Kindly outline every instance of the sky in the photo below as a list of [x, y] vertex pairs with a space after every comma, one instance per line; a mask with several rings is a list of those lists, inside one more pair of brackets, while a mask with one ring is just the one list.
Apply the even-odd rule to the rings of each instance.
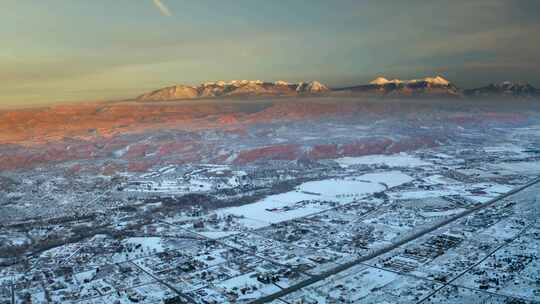
[[304, 80], [318, 80], [333, 87], [363, 84], [378, 76], [390, 78], [419, 78], [439, 74], [466, 88], [507, 80], [528, 82], [540, 87], [540, 0], [412, 0], [402, 1], [380, 0], [293, 0], [289, 1], [245, 0], [224, 1], [220, 0], [3, 0], [0, 15], [0, 105], [23, 105], [67, 101], [111, 100], [132, 97], [147, 91], [174, 84], [196, 84], [204, 81], [246, 79], [299, 81]]

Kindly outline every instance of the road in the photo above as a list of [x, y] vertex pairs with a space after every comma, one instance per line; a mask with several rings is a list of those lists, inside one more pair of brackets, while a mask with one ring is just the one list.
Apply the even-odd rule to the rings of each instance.
[[156, 281], [167, 287], [173, 291], [183, 299], [186, 303], [190, 303], [194, 304], [197, 302], [196, 301], [170, 284], [161, 279], [154, 275], [153, 274], [142, 267], [141, 267], [132, 261], [129, 262], [129, 263], [143, 272], [154, 279]]
[[267, 303], [311, 285], [350, 268], [389, 252], [402, 246], [423, 236], [471, 214], [491, 206], [499, 201], [504, 199], [523, 190], [536, 184], [540, 183], [540, 178], [537, 178], [520, 187], [516, 188], [489, 201], [483, 204], [478, 205], [461, 213], [447, 219], [436, 224], [405, 237], [397, 242], [390, 245], [374, 251], [353, 261], [346, 263], [296, 284], [282, 290], [276, 293], [263, 297], [262, 297], [250, 303], [253, 304], [258, 304]]

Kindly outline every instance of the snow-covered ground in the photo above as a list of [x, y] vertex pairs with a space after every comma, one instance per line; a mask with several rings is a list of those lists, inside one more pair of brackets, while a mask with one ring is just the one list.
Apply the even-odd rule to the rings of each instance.
[[539, 175], [540, 173], [540, 161], [531, 161], [527, 162], [512, 162], [500, 163], [493, 166], [498, 168], [506, 170], [519, 174], [532, 174]]
[[330, 201], [338, 203], [347, 203], [374, 193], [382, 191], [389, 187], [394, 187], [412, 181], [411, 177], [399, 171], [388, 171], [386, 172], [372, 173], [353, 177], [349, 177], [342, 179], [328, 179], [324, 180], [307, 182], [300, 185], [293, 191], [269, 196], [257, 202], [241, 206], [221, 209], [216, 212], [220, 215], [231, 214], [244, 217], [251, 220], [255, 220], [261, 223], [271, 224], [309, 215], [329, 209], [332, 205], [322, 204], [318, 201]]
[[130, 244], [135, 246], [139, 246], [146, 250], [151, 251], [163, 251], [164, 249], [163, 245], [162, 244], [162, 238], [158, 237], [131, 237], [124, 240], [125, 245], [126, 244]]
[[405, 153], [398, 153], [400, 154], [388, 155], [372, 155], [357, 157], [346, 157], [335, 159], [342, 167], [347, 167], [353, 165], [386, 165], [392, 167], [414, 167], [431, 165], [431, 164], [420, 159], [409, 155]]

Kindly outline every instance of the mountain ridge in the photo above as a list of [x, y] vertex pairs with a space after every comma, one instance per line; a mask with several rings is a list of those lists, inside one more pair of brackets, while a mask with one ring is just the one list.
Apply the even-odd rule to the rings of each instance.
[[328, 87], [317, 81], [294, 83], [289, 83], [281, 80], [274, 82], [266, 82], [259, 80], [233, 80], [228, 82], [223, 81], [209, 82], [205, 82], [195, 86], [183, 85], [181, 84], [163, 88], [140, 95], [136, 99], [140, 101], [151, 101], [200, 98], [219, 97], [252, 96], [291, 96], [304, 95], [323, 94], [331, 91]]
[[281, 80], [270, 82], [258, 80], [241, 80], [205, 82], [195, 86], [180, 84], [159, 89], [143, 94], [135, 98], [138, 101], [163, 101], [185, 99], [230, 97], [249, 97], [258, 96], [262, 97], [285, 96], [291, 97], [298, 96], [315, 96], [327, 95], [331, 96], [354, 95], [359, 95], [393, 97], [447, 97], [458, 98], [462, 97], [473, 98], [499, 97], [522, 98], [531, 98], [540, 97], [540, 90], [527, 83], [520, 83], [504, 82], [471, 89], [460, 89], [452, 82], [439, 75], [432, 77], [405, 80], [399, 79], [388, 79], [382, 76], [376, 78], [366, 84], [337, 88], [331, 88], [318, 81], [291, 83]]
[[334, 92], [353, 94], [378, 95], [394, 97], [405, 97], [409, 96], [414, 97], [422, 96], [437, 97], [460, 97], [461, 91], [451, 82], [441, 76], [429, 77], [418, 79], [403, 80], [399, 79], [395, 79], [389, 80], [384, 77], [380, 76], [366, 84], [334, 89]]
[[503, 81], [505, 82], [487, 84], [487, 86], [471, 89], [464, 90], [463, 92], [465, 96], [470, 97], [486, 98], [491, 97], [504, 97], [525, 98], [540, 97], [540, 89], [538, 89], [526, 82], [517, 82]]

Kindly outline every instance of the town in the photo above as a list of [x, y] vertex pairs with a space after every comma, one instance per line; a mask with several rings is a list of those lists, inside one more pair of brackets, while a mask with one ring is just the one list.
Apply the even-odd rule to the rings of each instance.
[[67, 180], [4, 177], [4, 183], [11, 181], [10, 192], [2, 194], [8, 203], [3, 205], [1, 236], [0, 303], [263, 303], [353, 303], [364, 302], [411, 303], [447, 302], [460, 303], [530, 303], [540, 300], [540, 260], [539, 185], [536, 178], [540, 172], [540, 154], [527, 149], [530, 144], [521, 137], [515, 143], [476, 148], [465, 142], [461, 147], [421, 149], [415, 152], [330, 159], [313, 162], [271, 162], [266, 166], [194, 164], [187, 166], [166, 165], [146, 173], [96, 179], [78, 188], [79, 195], [69, 204], [43, 198], [39, 207], [23, 204], [26, 195], [48, 188], [48, 194], [73, 195], [62, 193]]

